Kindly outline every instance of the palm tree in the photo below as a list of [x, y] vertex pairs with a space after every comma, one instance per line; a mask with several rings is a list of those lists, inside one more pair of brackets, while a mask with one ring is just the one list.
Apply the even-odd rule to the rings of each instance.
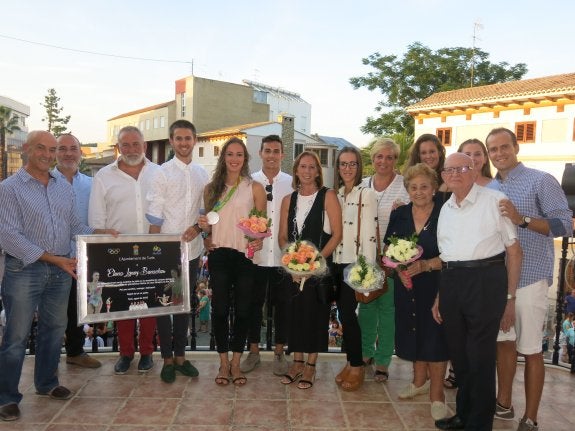
[[21, 130], [17, 123], [19, 119], [17, 115], [13, 114], [12, 109], [8, 108], [4, 106], [0, 106], [0, 146], [2, 157], [2, 163], [1, 167], [2, 179], [7, 179], [7, 157], [8, 159], [6, 136], [11, 134], [16, 131], [20, 131]]

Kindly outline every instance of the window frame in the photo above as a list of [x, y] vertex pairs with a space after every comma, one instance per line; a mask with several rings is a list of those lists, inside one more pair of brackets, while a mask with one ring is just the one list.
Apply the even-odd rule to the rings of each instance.
[[[516, 134], [518, 144], [527, 144], [536, 142], [536, 121], [528, 121], [524, 122], [515, 122], [515, 136]], [[528, 129], [531, 125], [532, 129], [530, 134]]]
[[[452, 127], [448, 127], [444, 128], [437, 128], [436, 131], [436, 135], [438, 138], [441, 144], [445, 147], [451, 146], [453, 140]], [[448, 134], [447, 140], [446, 138], [445, 134]]]

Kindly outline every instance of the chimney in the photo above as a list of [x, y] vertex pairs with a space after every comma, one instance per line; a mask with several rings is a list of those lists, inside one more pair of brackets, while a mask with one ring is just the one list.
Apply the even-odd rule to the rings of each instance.
[[281, 136], [283, 144], [284, 150], [285, 155], [282, 162], [282, 170], [285, 172], [290, 173], [292, 170], [294, 158], [294, 140], [295, 134], [294, 121], [294, 117], [285, 113], [283, 113], [278, 116], [278, 120], [282, 125], [282, 131]]

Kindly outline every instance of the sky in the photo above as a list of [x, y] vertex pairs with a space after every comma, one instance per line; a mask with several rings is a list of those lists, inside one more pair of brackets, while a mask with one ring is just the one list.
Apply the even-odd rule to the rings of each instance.
[[[472, 46], [475, 23], [479, 23], [476, 46], [489, 54], [491, 62], [526, 63], [528, 68], [525, 79], [574, 72], [573, 47], [575, 28], [567, 18], [575, 16], [575, 2], [571, 0], [553, 0], [544, 4], [540, 1], [518, 0], [469, 2], [464, 0], [354, 0], [292, 0], [288, 1], [260, 0], [171, 0], [157, 1], [139, 0], [83, 2], [75, 1], [24, 1], [0, 0], [0, 94], [29, 105], [32, 111], [27, 124], [30, 130], [45, 128], [43, 102], [49, 88], [55, 88], [65, 115], [72, 115], [68, 128], [83, 142], [106, 142], [106, 120], [120, 114], [175, 99], [175, 80], [191, 75], [236, 83], [249, 79], [298, 93], [312, 106], [311, 131], [322, 135], [343, 137], [357, 146], [367, 145], [372, 137], [359, 131], [367, 117], [377, 115], [374, 109], [382, 95], [363, 89], [354, 90], [349, 83], [349, 77], [365, 75], [373, 69], [362, 64], [362, 59], [374, 53], [402, 55], [412, 43], [418, 41], [434, 50], [445, 47]], [[76, 50], [104, 53], [110, 56], [87, 54], [18, 41], [13, 38]], [[124, 56], [175, 61], [169, 62], [130, 60], [113, 56]]]

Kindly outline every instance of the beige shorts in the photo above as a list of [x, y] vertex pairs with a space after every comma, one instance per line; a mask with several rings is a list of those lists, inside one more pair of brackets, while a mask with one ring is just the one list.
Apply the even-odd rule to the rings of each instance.
[[548, 286], [546, 280], [541, 280], [537, 282], [516, 290], [515, 309], [516, 318], [515, 321], [515, 327], [512, 327], [509, 332], [505, 333], [500, 330], [498, 336], [497, 341], [512, 341], [516, 340], [518, 353], [528, 355], [539, 353], [542, 351], [542, 346], [543, 330], [548, 308]]

